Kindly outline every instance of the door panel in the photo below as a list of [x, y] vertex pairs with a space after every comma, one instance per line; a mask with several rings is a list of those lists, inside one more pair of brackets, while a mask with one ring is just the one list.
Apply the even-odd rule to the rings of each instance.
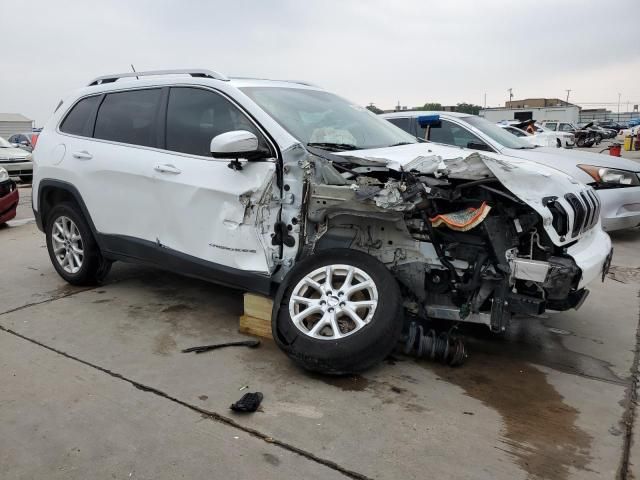
[[162, 219], [158, 238], [162, 246], [210, 262], [243, 270], [268, 273], [274, 265], [269, 252], [276, 249], [270, 243], [270, 234], [275, 223], [279, 204], [271, 199], [277, 191], [273, 184], [275, 177], [275, 162], [247, 162], [241, 171], [228, 169], [228, 161], [199, 159], [167, 153], [161, 161], [180, 170], [179, 174], [154, 171], [156, 186]]
[[[84, 140], [74, 149], [67, 149], [68, 161], [74, 162], [78, 174], [83, 180], [85, 187], [81, 193], [99, 233], [129, 236], [155, 242], [159, 217], [153, 174], [157, 152], [132, 146], [116, 145], [98, 141]], [[88, 153], [93, 157], [88, 160], [73, 158], [75, 151]]]

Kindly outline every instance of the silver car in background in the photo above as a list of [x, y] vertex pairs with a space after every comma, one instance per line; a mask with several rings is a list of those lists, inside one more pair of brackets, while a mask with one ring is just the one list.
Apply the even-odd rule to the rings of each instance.
[[[513, 135], [497, 125], [479, 116], [454, 112], [404, 111], [380, 115], [390, 122], [421, 139], [459, 147], [499, 153], [508, 156], [527, 160], [557, 169], [596, 189], [602, 203], [601, 212], [602, 227], [608, 231], [631, 228], [640, 225], [640, 163], [627, 159], [582, 151], [535, 146]], [[575, 208], [587, 208], [586, 204]]]
[[11, 176], [19, 176], [23, 182], [31, 182], [33, 170], [32, 154], [23, 149], [14, 146], [2, 137], [0, 137], [0, 167], [4, 168], [9, 174]]

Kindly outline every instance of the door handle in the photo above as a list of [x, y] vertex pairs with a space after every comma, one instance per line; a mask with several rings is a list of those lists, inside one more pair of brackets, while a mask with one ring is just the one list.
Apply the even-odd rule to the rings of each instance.
[[73, 158], [79, 159], [82, 160], [89, 160], [93, 158], [93, 157], [90, 153], [85, 150], [86, 151], [79, 151], [75, 152], [72, 154]]
[[165, 173], [180, 174], [181, 172], [182, 171], [173, 165], [169, 164], [162, 164], [160, 165], [155, 165], [154, 170], [161, 173]]

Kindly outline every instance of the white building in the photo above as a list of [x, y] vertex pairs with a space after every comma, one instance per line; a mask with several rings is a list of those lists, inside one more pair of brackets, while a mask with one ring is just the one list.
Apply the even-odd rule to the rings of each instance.
[[20, 114], [12, 113], [0, 113], [0, 137], [6, 139], [10, 136], [16, 133], [32, 132], [33, 121]]
[[516, 108], [489, 108], [480, 110], [479, 115], [494, 123], [504, 120], [518, 120], [522, 121], [532, 119], [540, 121], [547, 120], [554, 120], [575, 123], [579, 122], [580, 107], [570, 104], [565, 106], [545, 107], [529, 107], [525, 106]]

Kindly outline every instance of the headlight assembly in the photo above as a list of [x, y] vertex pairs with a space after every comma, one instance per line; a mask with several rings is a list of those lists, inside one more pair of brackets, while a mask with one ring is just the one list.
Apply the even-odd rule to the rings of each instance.
[[0, 167], [0, 183], [9, 179], [9, 175], [6, 169]]
[[597, 186], [604, 187], [619, 187], [636, 186], [640, 185], [640, 180], [637, 173], [629, 171], [591, 165], [579, 164], [578, 167], [590, 175], [594, 180]]

